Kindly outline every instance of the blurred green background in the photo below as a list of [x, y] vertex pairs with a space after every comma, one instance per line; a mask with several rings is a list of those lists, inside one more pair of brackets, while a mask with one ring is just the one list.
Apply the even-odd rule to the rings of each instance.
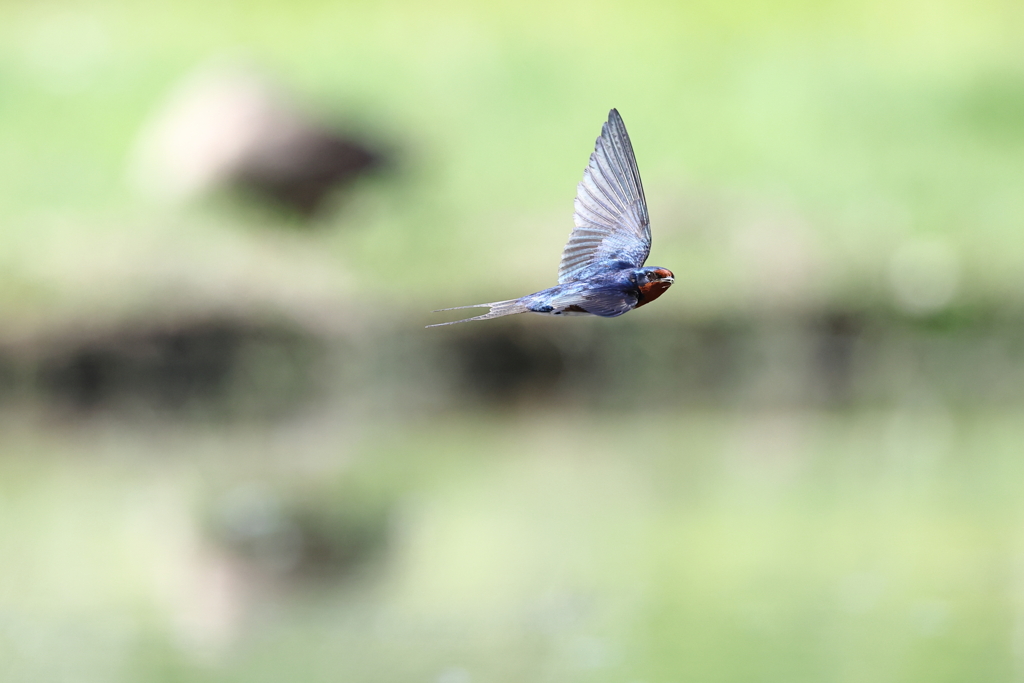
[[[1002, 1], [463, 2], [2, 0], [0, 18], [0, 673], [2, 681], [423, 681], [427, 682], [1024, 681], [1024, 4]], [[311, 220], [247, 191], [217, 186], [184, 202], [166, 203], [138, 191], [133, 169], [148, 126], [183, 80], [224, 63], [245, 64], [274, 84], [301, 115], [381, 153], [388, 163], [336, 192]], [[678, 282], [657, 304], [618, 319], [519, 317], [427, 331], [434, 308], [509, 298], [551, 286], [571, 222], [574, 191], [609, 108], [618, 107], [632, 135], [654, 226], [651, 264], [672, 268]]]

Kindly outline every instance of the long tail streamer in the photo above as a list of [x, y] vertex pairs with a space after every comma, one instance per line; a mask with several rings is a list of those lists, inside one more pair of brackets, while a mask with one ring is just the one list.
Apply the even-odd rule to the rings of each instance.
[[442, 323], [433, 324], [425, 327], [433, 327], [450, 325], [479, 320], [483, 320], [526, 312], [530, 309], [517, 299], [497, 302], [455, 307], [442, 309], [438, 309], [434, 312], [486, 307], [490, 308], [489, 312], [484, 314], [460, 320]]

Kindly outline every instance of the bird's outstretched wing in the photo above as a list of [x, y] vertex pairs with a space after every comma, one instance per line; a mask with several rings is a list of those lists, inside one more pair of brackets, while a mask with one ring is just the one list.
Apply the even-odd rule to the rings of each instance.
[[618, 259], [637, 267], [642, 266], [650, 252], [651, 238], [648, 214], [640, 177], [630, 140], [623, 122], [616, 109], [612, 109], [599, 137], [576, 194], [574, 218], [575, 227], [562, 254], [558, 277], [560, 284], [577, 280], [582, 271], [595, 262]]

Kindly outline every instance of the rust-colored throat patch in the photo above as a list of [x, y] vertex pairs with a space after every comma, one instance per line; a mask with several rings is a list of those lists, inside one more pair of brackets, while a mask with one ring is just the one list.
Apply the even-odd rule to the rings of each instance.
[[657, 280], [640, 285], [639, 290], [639, 298], [636, 308], [642, 306], [656, 299], [664, 293], [672, 284], [674, 277], [673, 273], [667, 269], [659, 268], [653, 272], [662, 280]]

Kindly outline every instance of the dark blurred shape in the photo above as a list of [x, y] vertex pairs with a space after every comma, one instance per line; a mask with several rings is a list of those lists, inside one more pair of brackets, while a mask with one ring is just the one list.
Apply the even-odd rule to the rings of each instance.
[[296, 106], [285, 90], [251, 68], [231, 64], [204, 67], [178, 85], [145, 126], [136, 145], [132, 167], [133, 180], [145, 193], [162, 200], [182, 201], [224, 186], [264, 199], [308, 219], [323, 211], [331, 197], [371, 170], [382, 167], [382, 154], [360, 139], [325, 125]]
[[17, 367], [15, 360], [9, 356], [3, 349], [0, 349], [0, 405], [7, 401], [14, 395], [18, 388]]
[[286, 412], [311, 394], [317, 354], [315, 343], [302, 331], [292, 327], [224, 318], [185, 321], [152, 327], [131, 325], [84, 339], [60, 339], [44, 352], [36, 368], [37, 390], [52, 401], [83, 413], [104, 409], [136, 409], [217, 414]]
[[645, 321], [563, 321], [561, 325], [526, 321], [488, 329], [482, 324], [440, 342], [459, 379], [453, 387], [475, 402], [499, 406], [518, 401], [556, 399], [574, 404], [634, 407], [641, 405], [673, 405], [699, 407], [750, 406], [839, 408], [852, 405], [888, 405], [907, 396], [931, 396], [937, 401], [982, 405], [1013, 404], [1024, 395], [1024, 326], [1006, 314], [954, 308], [926, 317], [885, 310], [835, 308], [814, 313], [798, 312], [770, 317], [731, 315], [700, 319], [652, 319]]
[[842, 406], [850, 404], [854, 398], [855, 351], [864, 334], [864, 323], [860, 316], [854, 313], [837, 311], [823, 315], [818, 322], [816, 333], [818, 366], [815, 371], [823, 391], [822, 401], [827, 405]]
[[339, 136], [325, 129], [316, 129], [312, 127], [298, 133], [289, 140], [278, 141], [277, 145], [268, 144], [256, 150], [248, 163], [239, 169], [236, 182], [247, 191], [273, 200], [307, 218], [319, 214], [334, 190], [345, 187], [365, 172], [379, 166], [381, 157], [355, 141]]
[[471, 326], [447, 336], [403, 336], [390, 327], [370, 330], [358, 352], [345, 340], [290, 323], [229, 317], [207, 317], [160, 323], [134, 321], [96, 333], [63, 332], [0, 345], [0, 401], [10, 405], [25, 399], [87, 415], [114, 411], [125, 415], [158, 413], [170, 417], [283, 417], [299, 414], [327, 397], [357, 411], [410, 408], [422, 401], [433, 409], [466, 404], [499, 408], [551, 403], [631, 408], [650, 405], [704, 408], [767, 406], [840, 408], [855, 405], [887, 405], [912, 397], [928, 396], [951, 405], [1015, 405], [1024, 395], [1024, 328], [1018, 315], [953, 307], [925, 318], [891, 309], [837, 309], [763, 317], [735, 314], [696, 319], [652, 317], [642, 321], [515, 321], [505, 324]]
[[[742, 381], [744, 372], [742, 361], [752, 335], [749, 325], [744, 325], [742, 321], [725, 319], [695, 324], [694, 334], [698, 341], [696, 345], [683, 351], [686, 355], [675, 362], [697, 368], [693, 378], [694, 389], [683, 386], [678, 387], [687, 398], [705, 395], [721, 401]], [[677, 328], [668, 332], [682, 337], [683, 331]]]
[[265, 576], [281, 578], [326, 579], [342, 577], [380, 553], [386, 545], [388, 530], [388, 510], [386, 506], [347, 490], [289, 495], [259, 484], [246, 484], [234, 488], [221, 497], [213, 511], [211, 532], [215, 540], [255, 571]]
[[499, 403], [505, 403], [525, 398], [539, 398], [551, 392], [562, 378], [565, 368], [563, 353], [555, 342], [534, 328], [506, 325], [491, 330], [465, 334], [455, 342], [453, 349], [465, 389], [472, 395]]
[[343, 511], [328, 514], [310, 504], [290, 511], [294, 523], [299, 530], [302, 542], [300, 560], [295, 571], [305, 577], [329, 577], [347, 573], [359, 565], [375, 556], [384, 549], [387, 539], [387, 517], [382, 514], [354, 514]]

